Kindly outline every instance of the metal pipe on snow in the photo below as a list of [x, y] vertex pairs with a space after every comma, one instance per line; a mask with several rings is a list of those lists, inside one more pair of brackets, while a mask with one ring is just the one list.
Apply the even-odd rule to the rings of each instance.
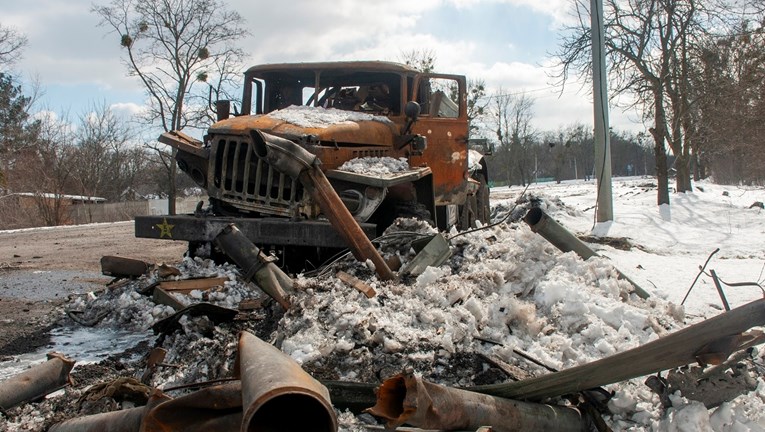
[[[549, 216], [541, 208], [535, 207], [530, 209], [524, 217], [524, 221], [529, 225], [533, 232], [537, 233], [559, 249], [564, 252], [575, 251], [584, 261], [594, 256], [599, 256], [597, 253]], [[618, 269], [616, 269], [619, 277], [627, 281], [633, 286], [636, 294], [643, 299], [647, 299], [650, 295], [636, 283]]]

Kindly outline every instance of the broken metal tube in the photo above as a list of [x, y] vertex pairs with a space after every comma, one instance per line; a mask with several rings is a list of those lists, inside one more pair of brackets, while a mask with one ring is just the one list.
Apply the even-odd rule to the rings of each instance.
[[0, 383], [0, 409], [6, 410], [22, 403], [40, 398], [59, 389], [72, 382], [69, 374], [76, 362], [61, 354], [55, 353], [50, 353], [46, 362], [37, 365]]
[[375, 271], [382, 280], [395, 280], [395, 276], [351, 214], [319, 167], [320, 161], [317, 157], [292, 141], [264, 133], [256, 130], [251, 133], [256, 155], [264, 159], [278, 170], [299, 180], [317, 203], [326, 217], [335, 229], [343, 238], [357, 260], [364, 262], [369, 259], [375, 267]]
[[365, 411], [387, 420], [387, 428], [394, 428], [406, 424], [425, 429], [450, 430], [475, 430], [483, 426], [490, 426], [493, 432], [525, 432], [549, 430], [568, 432], [579, 432], [584, 430], [584, 422], [581, 415], [577, 410], [565, 407], [523, 402], [480, 394], [465, 390], [446, 387], [425, 381], [409, 373], [404, 373], [393, 377], [383, 382], [377, 392], [377, 404]]
[[[556, 247], [563, 252], [573, 251], [584, 260], [599, 255], [565, 228], [559, 224], [552, 218], [547, 215], [542, 209], [535, 207], [530, 209], [524, 217], [524, 221], [528, 224], [532, 231], [540, 235]], [[619, 270], [615, 269], [620, 277], [630, 283], [634, 288], [635, 293], [640, 297], [644, 299], [648, 298], [649, 294], [633, 281]]]
[[270, 261], [268, 257], [239, 230], [234, 224], [230, 224], [216, 236], [215, 241], [219, 248], [227, 255], [242, 269], [244, 278], [248, 281], [252, 280], [267, 294], [276, 300], [286, 310], [290, 305], [286, 298], [287, 294], [285, 290], [291, 291], [292, 286], [285, 281], [292, 280]]
[[295, 431], [336, 432], [338, 428], [337, 421], [327, 388], [304, 371], [296, 361], [278, 349], [247, 332], [241, 332], [239, 342], [239, 373], [242, 384], [242, 399], [244, 414], [241, 431], [260, 432]]
[[129, 409], [109, 412], [75, 418], [70, 419], [54, 425], [49, 430], [49, 432], [139, 432], [141, 427], [142, 420], [146, 411], [146, 407], [138, 407]]
[[49, 432], [133, 432], [157, 430], [169, 430], [167, 429], [154, 429], [142, 427], [146, 415], [154, 408], [171, 399], [159, 390], [155, 390], [148, 402], [145, 406], [84, 416], [67, 420], [54, 425], [49, 430]]

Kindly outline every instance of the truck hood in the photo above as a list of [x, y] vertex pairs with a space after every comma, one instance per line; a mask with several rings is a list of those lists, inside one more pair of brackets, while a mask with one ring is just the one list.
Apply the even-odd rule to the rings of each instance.
[[306, 106], [290, 106], [290, 107], [263, 115], [241, 116], [220, 121], [211, 126], [209, 134], [247, 134], [250, 130], [257, 129], [289, 138], [297, 138], [304, 135], [315, 135], [320, 141], [333, 142], [338, 144], [349, 143], [360, 145], [372, 145], [389, 146], [393, 145], [395, 137], [399, 136], [400, 126], [387, 117], [374, 115], [366, 113], [327, 108]]

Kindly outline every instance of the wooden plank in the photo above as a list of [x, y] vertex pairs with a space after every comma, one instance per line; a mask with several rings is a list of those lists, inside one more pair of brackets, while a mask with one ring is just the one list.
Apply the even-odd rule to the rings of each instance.
[[376, 295], [376, 291], [370, 286], [361, 280], [343, 271], [339, 271], [335, 274], [341, 281], [357, 290], [362, 293], [368, 298], [374, 297]]
[[225, 282], [229, 280], [228, 277], [218, 277], [214, 278], [201, 278], [170, 281], [163, 281], [159, 283], [159, 287], [168, 292], [182, 292], [187, 293], [196, 290], [202, 290], [202, 291], [210, 289], [216, 286], [223, 286]]
[[753, 327], [765, 325], [765, 299], [760, 299], [683, 329], [634, 349], [583, 365], [531, 379], [503, 384], [470, 387], [469, 390], [502, 397], [525, 400], [536, 400], [568, 394], [630, 379], [693, 363], [701, 356], [705, 356], [713, 352], [729, 354], [748, 340], [740, 338], [740, 334]]
[[526, 371], [514, 365], [505, 362], [498, 357], [493, 355], [489, 355], [479, 354], [479, 355], [483, 360], [499, 369], [507, 375], [511, 379], [514, 381], [518, 381], [528, 379], [532, 377], [532, 375]]
[[152, 297], [155, 303], [160, 304], [166, 305], [171, 307], [177, 311], [183, 309], [185, 305], [166, 291], [159, 287], [155, 287], [152, 294]]
[[265, 301], [268, 297], [262, 297], [258, 298], [243, 299], [238, 306], [238, 310], [243, 311], [249, 311], [258, 309], [262, 308]]

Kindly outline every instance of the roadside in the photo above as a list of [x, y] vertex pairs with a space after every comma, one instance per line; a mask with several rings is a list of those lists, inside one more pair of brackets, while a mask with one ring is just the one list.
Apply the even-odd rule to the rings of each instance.
[[0, 231], [0, 358], [31, 351], [48, 343], [50, 326], [61, 317], [57, 308], [71, 295], [101, 289], [112, 279], [100, 274], [100, 260], [102, 256], [111, 255], [134, 258], [157, 263], [175, 263], [181, 260], [187, 243], [134, 238], [133, 222], [110, 223], [5, 231]]

